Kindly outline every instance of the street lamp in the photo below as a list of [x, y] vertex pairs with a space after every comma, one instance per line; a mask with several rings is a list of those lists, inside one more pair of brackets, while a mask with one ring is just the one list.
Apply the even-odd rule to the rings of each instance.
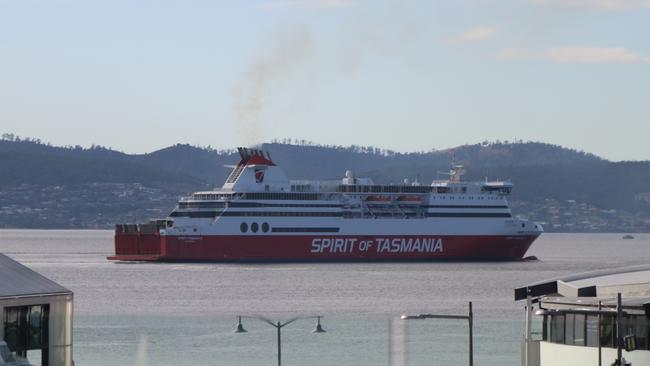
[[275, 322], [267, 318], [261, 316], [249, 315], [238, 315], [238, 322], [236, 328], [232, 331], [235, 333], [244, 333], [248, 332], [244, 328], [242, 322], [242, 318], [256, 319], [264, 322], [276, 328], [277, 330], [277, 352], [278, 366], [281, 366], [281, 329], [285, 326], [290, 324], [298, 320], [309, 319], [317, 319], [316, 327], [311, 333], [325, 333], [326, 331], [322, 328], [321, 321], [322, 316], [312, 316], [296, 317], [283, 322], [279, 321]]
[[473, 366], [473, 321], [472, 302], [469, 302], [469, 308], [468, 315], [445, 315], [429, 314], [407, 315], [402, 315], [400, 319], [405, 320], [433, 319], [452, 319], [467, 320], [469, 328], [469, 343], [468, 347], [469, 357], [469, 366]]

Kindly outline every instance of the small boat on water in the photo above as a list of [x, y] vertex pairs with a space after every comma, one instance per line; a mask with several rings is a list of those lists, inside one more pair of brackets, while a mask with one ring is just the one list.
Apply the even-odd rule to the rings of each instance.
[[624, 239], [628, 239], [626, 240], [633, 239], [634, 239], [634, 236], [628, 234], [626, 235], [625, 235], [621, 238]]

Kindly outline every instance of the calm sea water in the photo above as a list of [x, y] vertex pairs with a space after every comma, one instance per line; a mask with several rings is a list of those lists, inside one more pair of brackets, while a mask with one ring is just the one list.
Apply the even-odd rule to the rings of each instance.
[[475, 317], [475, 365], [519, 365], [519, 345], [523, 332], [523, 304], [513, 302], [513, 288], [524, 284], [566, 274], [650, 262], [650, 234], [636, 235], [636, 240], [621, 240], [621, 234], [544, 234], [527, 253], [541, 258], [538, 262], [474, 263], [270, 264], [266, 265], [115, 263], [104, 260], [113, 250], [112, 231], [72, 231], [0, 230], [0, 251], [74, 291], [75, 295], [74, 333], [74, 358], [77, 365], [270, 365], [276, 362], [276, 330], [260, 321], [245, 320], [246, 334], [232, 334], [237, 314], [259, 314], [279, 321], [300, 315], [323, 315], [324, 334], [311, 334], [315, 322], [309, 320], [297, 321], [283, 329], [283, 365], [458, 365], [467, 363], [467, 328], [465, 322], [428, 320], [404, 322], [397, 318], [405, 313], [465, 314], [468, 301], [473, 301]]

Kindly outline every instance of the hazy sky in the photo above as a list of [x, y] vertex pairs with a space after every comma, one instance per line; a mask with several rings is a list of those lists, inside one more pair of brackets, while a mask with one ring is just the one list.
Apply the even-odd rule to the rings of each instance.
[[327, 0], [178, 1], [0, 0], [0, 131], [35, 137], [57, 144], [103, 145], [127, 152], [146, 152], [180, 142], [230, 148], [285, 137], [310, 140], [318, 143], [372, 145], [402, 151], [439, 149], [486, 140], [537, 140], [581, 149], [615, 160], [650, 160], [650, 0], [507, 0], [399, 1]]

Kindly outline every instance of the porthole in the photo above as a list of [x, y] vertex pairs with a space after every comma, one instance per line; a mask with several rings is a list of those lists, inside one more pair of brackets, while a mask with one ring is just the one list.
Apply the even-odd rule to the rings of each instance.
[[257, 223], [252, 223], [251, 226], [251, 231], [255, 233], [259, 231], [258, 230], [259, 228]]
[[262, 230], [265, 234], [266, 233], [268, 232], [270, 228], [268, 222], [267, 224], [266, 222], [262, 224]]
[[247, 223], [243, 222], [242, 222], [240, 226], [240, 230], [243, 234], [244, 233], [248, 230], [248, 226]]

